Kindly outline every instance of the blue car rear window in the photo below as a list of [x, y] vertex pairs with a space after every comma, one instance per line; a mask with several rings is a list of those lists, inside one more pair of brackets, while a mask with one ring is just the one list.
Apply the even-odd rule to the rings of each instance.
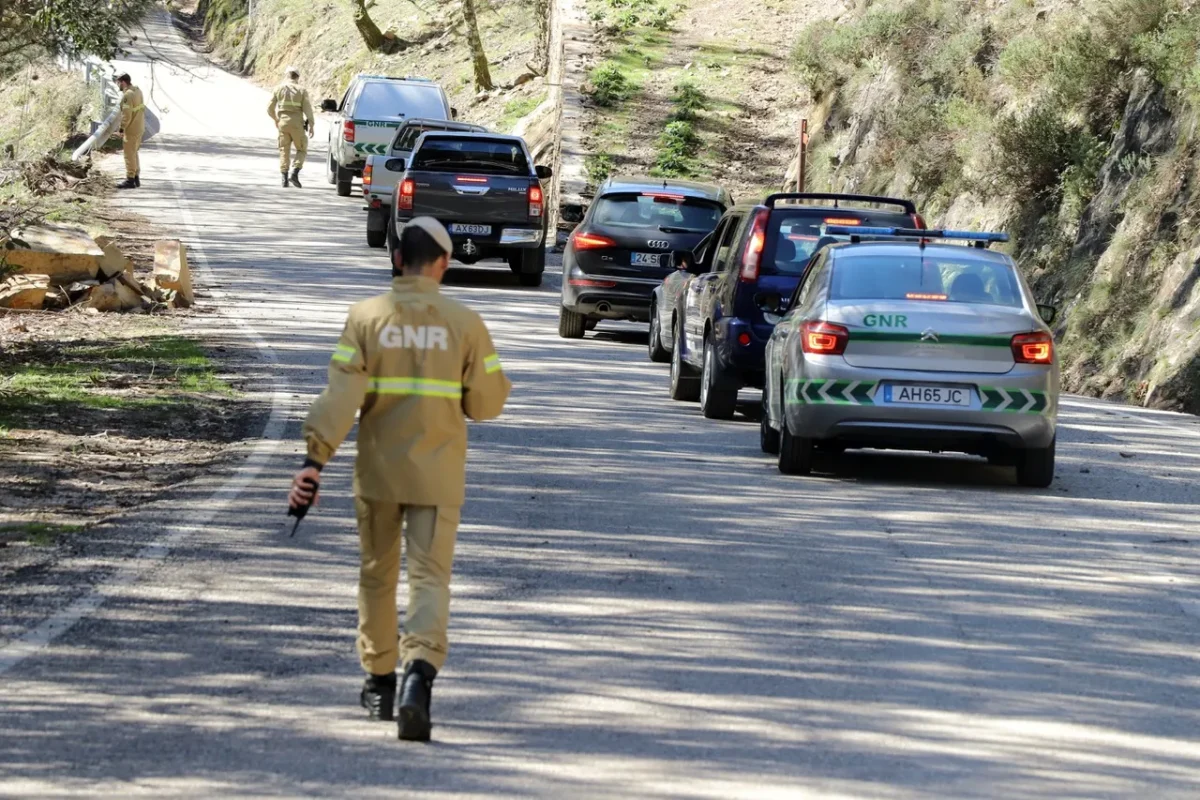
[[1019, 283], [1012, 267], [1006, 264], [978, 259], [960, 259], [929, 251], [924, 256], [915, 246], [911, 255], [896, 255], [839, 253], [832, 264], [831, 300], [912, 300], [984, 304], [1017, 307], [1023, 305]]
[[825, 225], [854, 225], [883, 227], [912, 225], [912, 219], [902, 214], [873, 212], [868, 209], [846, 209], [824, 208], [819, 210], [809, 209], [799, 210], [793, 213], [777, 212], [772, 215], [767, 242], [774, 242], [773, 258], [764, 259], [764, 270], [769, 274], [800, 275], [818, 247], [839, 240], [831, 239], [821, 242], [821, 228]]

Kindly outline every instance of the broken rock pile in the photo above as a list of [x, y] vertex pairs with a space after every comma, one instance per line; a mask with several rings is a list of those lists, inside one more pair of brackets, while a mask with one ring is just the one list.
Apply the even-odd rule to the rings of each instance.
[[153, 278], [145, 283], [135, 276], [132, 263], [108, 237], [91, 238], [83, 229], [67, 226], [41, 225], [17, 232], [0, 253], [0, 273], [10, 276], [0, 283], [0, 309], [55, 310], [81, 306], [105, 312], [149, 311], [192, 306], [195, 301], [184, 243], [175, 240], [162, 240], [155, 243]]

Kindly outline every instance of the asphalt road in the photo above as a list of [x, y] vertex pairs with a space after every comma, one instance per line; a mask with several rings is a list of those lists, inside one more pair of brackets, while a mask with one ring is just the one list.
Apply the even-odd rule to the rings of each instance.
[[358, 201], [338, 198], [323, 179], [319, 146], [302, 191], [280, 189], [265, 91], [202, 64], [160, 24], [141, 43], [191, 69], [191, 74], [164, 65], [130, 64], [151, 105], [165, 111], [161, 139], [144, 153], [143, 188], [123, 201], [194, 243], [210, 268], [207, 291], [227, 313], [199, 321], [261, 361], [262, 386], [278, 407], [265, 439], [240, 472], [197, 482], [175, 500], [129, 519], [148, 539], [135, 568], [62, 605], [43, 626], [0, 652], [0, 796], [692, 797], [1197, 797], [1200, 793], [1199, 424], [1192, 418], [1071, 399], [1062, 410], [1058, 480], [1045, 492], [1015, 489], [1011, 473], [968, 458], [851, 453], [834, 474], [785, 479], [761, 453], [752, 421], [704, 422], [695, 405], [670, 402], [665, 368], [649, 363], [636, 327], [603, 328], [580, 343], [557, 338], [557, 275], [540, 290], [520, 289], [505, 268], [456, 270], [446, 291], [478, 308], [489, 322], [515, 390], [501, 420], [471, 428], [470, 484], [458, 551], [450, 661], [436, 685], [434, 744], [397, 743], [394, 726], [364, 722], [355, 702], [361, 678], [353, 650], [357, 552], [349, 497], [352, 444], [326, 472], [323, 505], [292, 540], [282, 517], [287, 481], [300, 460], [299, 419], [317, 391], [348, 304], [387, 287], [387, 260], [366, 247]]

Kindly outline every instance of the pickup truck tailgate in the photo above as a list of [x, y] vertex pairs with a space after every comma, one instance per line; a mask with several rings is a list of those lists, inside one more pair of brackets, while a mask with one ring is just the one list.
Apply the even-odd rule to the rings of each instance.
[[455, 222], [482, 224], [530, 224], [528, 192], [533, 179], [524, 176], [516, 177], [458, 172], [433, 172], [415, 171], [406, 175], [414, 181], [413, 215], [430, 215], [448, 224]]

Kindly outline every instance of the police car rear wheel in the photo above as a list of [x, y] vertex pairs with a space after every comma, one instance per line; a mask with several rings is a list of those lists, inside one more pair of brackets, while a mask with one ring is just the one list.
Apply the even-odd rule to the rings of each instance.
[[570, 310], [564, 307], [560, 307], [559, 334], [561, 338], [576, 339], [583, 338], [586, 320], [583, 315]]
[[760, 421], [760, 446], [763, 453], [771, 455], [778, 455], [780, 447], [780, 432], [771, 427], [769, 413], [767, 392], [764, 390], [763, 394]]
[[781, 473], [789, 475], [809, 475], [812, 469], [814, 446], [813, 440], [794, 436], [790, 432], [786, 418], [782, 422], [782, 427], [778, 457], [778, 465]]
[[731, 388], [721, 374], [716, 359], [716, 351], [710, 340], [706, 339], [704, 345], [703, 367], [701, 381], [700, 401], [702, 413], [706, 418], [726, 420], [733, 418], [736, 409], [737, 391]]
[[1018, 455], [1017, 470], [1017, 480], [1020, 486], [1034, 488], [1046, 488], [1052, 484], [1055, 470], [1055, 461], [1056, 441], [1052, 440], [1049, 446], [1045, 448], [1030, 448], [1023, 451]]

